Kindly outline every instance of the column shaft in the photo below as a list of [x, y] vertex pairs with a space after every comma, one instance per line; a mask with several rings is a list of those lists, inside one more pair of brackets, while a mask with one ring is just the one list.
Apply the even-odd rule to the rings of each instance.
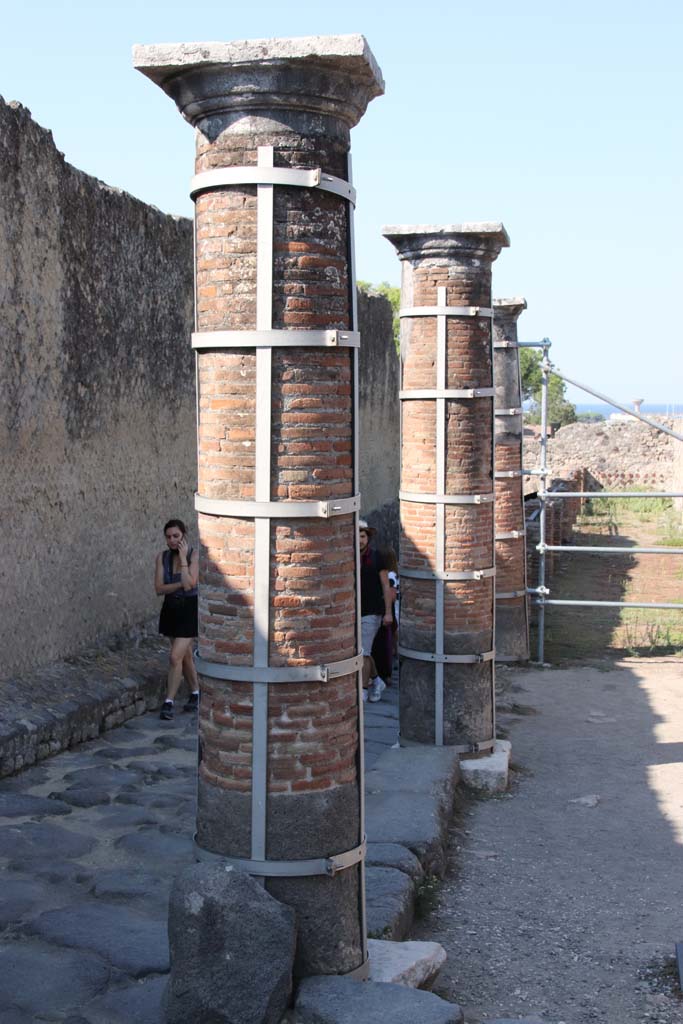
[[495, 459], [496, 601], [495, 643], [497, 661], [523, 661], [529, 659], [528, 606], [526, 591], [526, 546], [522, 468], [523, 452], [523, 424], [520, 367], [517, 330], [517, 319], [526, 307], [524, 298], [494, 300], [494, 323], [495, 437]]
[[296, 969], [299, 975], [361, 971], [366, 957], [363, 902], [362, 761], [356, 572], [357, 562], [356, 355], [349, 168], [349, 130], [382, 87], [381, 77], [363, 37], [315, 37], [177, 48], [141, 48], [139, 66], [166, 90], [197, 129], [196, 198], [196, 346], [198, 354], [199, 524], [201, 542], [199, 668], [202, 681], [197, 839], [199, 856], [221, 855], [264, 880], [270, 893], [296, 908], [299, 937]]
[[402, 264], [402, 392], [401, 532], [400, 551], [402, 599], [400, 716], [402, 741], [453, 745], [465, 751], [489, 752], [495, 737], [493, 686], [494, 546], [493, 479], [493, 394], [491, 333], [491, 264], [508, 240], [502, 225], [481, 224], [444, 227], [384, 228], [384, 234], [397, 248]]

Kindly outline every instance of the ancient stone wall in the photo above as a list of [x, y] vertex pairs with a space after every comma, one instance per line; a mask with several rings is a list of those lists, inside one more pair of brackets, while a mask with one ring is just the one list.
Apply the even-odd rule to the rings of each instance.
[[9, 675], [71, 653], [81, 645], [140, 621], [154, 612], [153, 557], [163, 544], [161, 529], [168, 516], [192, 517], [192, 495], [195, 488], [194, 419], [193, 359], [188, 344], [192, 312], [192, 246], [190, 222], [168, 216], [72, 168], [55, 147], [50, 133], [34, 123], [25, 107], [0, 101], [0, 517], [3, 533], [3, 613], [0, 620], [1, 673]]
[[[576, 423], [560, 428], [548, 442], [548, 463], [553, 476], [564, 477], [579, 469], [587, 469], [587, 489], [627, 489], [631, 487], [653, 490], [662, 489], [673, 489], [675, 448], [683, 445], [667, 435], [659, 433], [642, 423], [635, 420], [631, 422], [621, 421], [607, 421], [595, 424]], [[523, 444], [525, 468], [537, 467], [539, 463], [539, 441], [525, 434]], [[525, 482], [525, 492], [538, 489], [537, 477]], [[674, 420], [663, 420], [664, 424], [675, 429]]]
[[[192, 226], [189, 220], [168, 216], [72, 168], [56, 149], [50, 132], [35, 124], [26, 108], [0, 100], [0, 471], [0, 514], [7, 557], [2, 562], [4, 613], [0, 620], [1, 678], [32, 669], [150, 618], [160, 606], [152, 586], [153, 556], [164, 545], [160, 527], [171, 515], [186, 519], [196, 544], [193, 496], [197, 482], [194, 365], [189, 339], [193, 321]], [[398, 362], [393, 348], [390, 305], [385, 298], [360, 296], [361, 459], [360, 472], [364, 509], [389, 543], [395, 543], [398, 483]], [[246, 448], [241, 446], [239, 466], [225, 463], [211, 471], [236, 475], [246, 468]], [[217, 282], [200, 281], [200, 309], [204, 309]]]

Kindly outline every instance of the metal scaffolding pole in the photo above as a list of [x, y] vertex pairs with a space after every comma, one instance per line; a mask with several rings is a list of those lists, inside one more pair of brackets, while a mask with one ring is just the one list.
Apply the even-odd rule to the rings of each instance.
[[679, 441], [683, 441], [682, 435], [601, 393], [565, 375], [550, 363], [548, 358], [549, 340], [545, 339], [541, 342], [519, 343], [517, 347], [542, 348], [543, 356], [541, 364], [542, 382], [540, 457], [540, 469], [533, 475], [539, 475], [543, 482], [543, 489], [537, 492], [540, 504], [539, 525], [539, 538], [538, 587], [528, 589], [528, 595], [535, 595], [538, 612], [537, 626], [538, 630], [537, 659], [541, 665], [544, 659], [545, 605], [556, 605], [591, 607], [648, 608], [683, 610], [683, 604], [592, 601], [548, 599], [549, 590], [545, 583], [546, 568], [545, 561], [546, 552], [558, 551], [562, 552], [603, 554], [607, 553], [650, 554], [683, 554], [683, 549], [667, 547], [629, 547], [546, 545], [546, 502], [551, 495], [555, 498], [664, 498], [683, 497], [682, 492], [604, 492], [566, 491], [550, 492], [545, 489], [545, 483], [549, 475], [547, 467], [547, 430], [549, 377], [551, 373], [563, 380], [646, 424], [646, 425]]
[[539, 528], [538, 591], [539, 599], [537, 600], [538, 614], [537, 627], [538, 631], [537, 646], [537, 662], [543, 665], [544, 657], [545, 608], [542, 598], [547, 591], [545, 584], [546, 518], [546, 496], [545, 483], [547, 479], [547, 437], [549, 373], [551, 366], [548, 356], [550, 345], [549, 339], [544, 339], [542, 346], [542, 360], [541, 364], [542, 378], [541, 427], [540, 452], [540, 463], [541, 477], [543, 481], [543, 491], [539, 493], [540, 503]]

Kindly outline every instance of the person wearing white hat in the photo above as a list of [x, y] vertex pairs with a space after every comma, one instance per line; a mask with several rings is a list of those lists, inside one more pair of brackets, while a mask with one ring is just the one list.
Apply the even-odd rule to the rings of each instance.
[[361, 518], [359, 522], [359, 538], [361, 573], [361, 617], [362, 651], [364, 657], [363, 672], [364, 700], [378, 702], [385, 687], [383, 680], [373, 673], [374, 662], [371, 657], [372, 646], [376, 635], [382, 623], [391, 626], [393, 619], [392, 612], [393, 592], [389, 581], [387, 567], [381, 554], [372, 547], [371, 541], [377, 531]]

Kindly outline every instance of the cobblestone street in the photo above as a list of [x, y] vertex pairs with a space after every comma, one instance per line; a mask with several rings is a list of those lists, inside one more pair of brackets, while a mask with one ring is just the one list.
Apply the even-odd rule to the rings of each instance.
[[[0, 783], [0, 863], [4, 869], [0, 908], [0, 1019], [3, 1024], [27, 1024], [34, 1021], [67, 1021], [71, 1024], [159, 1024], [161, 998], [169, 965], [166, 923], [168, 896], [174, 875], [193, 860], [196, 775], [196, 716], [179, 711], [173, 722], [160, 722], [156, 711], [141, 716], [91, 742], [57, 756]], [[381, 703], [366, 705], [366, 758], [370, 769], [381, 752], [398, 740], [396, 687], [386, 690]]]

